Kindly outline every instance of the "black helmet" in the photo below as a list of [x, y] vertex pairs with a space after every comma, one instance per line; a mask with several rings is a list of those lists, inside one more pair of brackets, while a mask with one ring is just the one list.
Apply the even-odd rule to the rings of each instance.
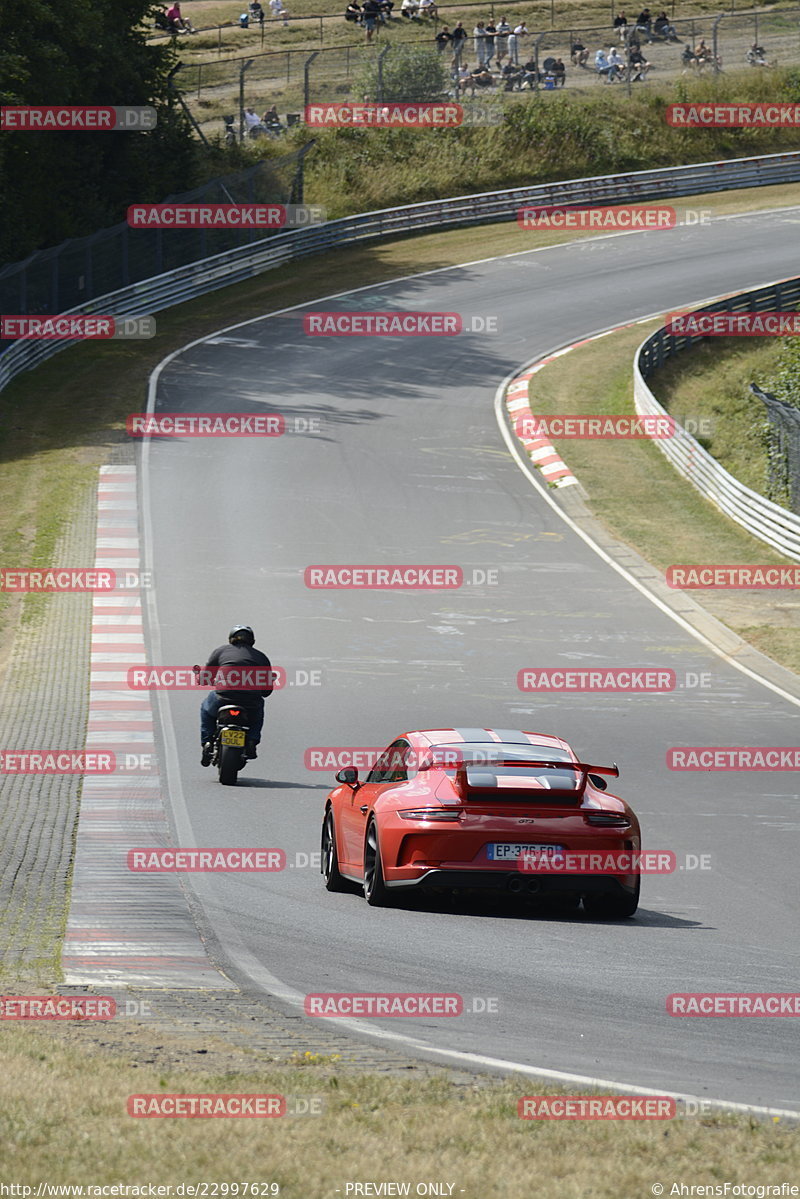
[[241, 644], [254, 645], [255, 637], [251, 627], [244, 625], [237, 625], [230, 629], [228, 636], [228, 640], [230, 644]]

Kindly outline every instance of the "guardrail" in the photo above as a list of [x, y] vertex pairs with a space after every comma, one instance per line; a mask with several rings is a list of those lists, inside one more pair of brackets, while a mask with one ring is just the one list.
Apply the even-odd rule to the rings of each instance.
[[[131, 316], [148, 315], [275, 268], [284, 263], [348, 245], [357, 245], [396, 235], [443, 227], [453, 228], [514, 219], [520, 206], [578, 203], [602, 204], [654, 200], [754, 186], [800, 181], [800, 151], [780, 154], [580, 179], [423, 203], [350, 216], [321, 225], [283, 232], [254, 243], [189, 264], [107, 294], [69, 310], [73, 313]], [[31, 369], [76, 342], [20, 340], [0, 355], [0, 391], [17, 375]]]
[[[678, 470], [701, 494], [754, 536], [795, 561], [800, 561], [800, 516], [770, 501], [739, 482], [688, 433], [680, 428], [672, 438], [658, 439], [654, 442]], [[666, 411], [653, 394], [645, 381], [666, 359], [686, 350], [703, 338], [670, 334], [663, 327], [643, 342], [637, 351], [634, 362], [634, 400], [637, 413], [645, 415], [664, 415]], [[695, 311], [735, 312], [786, 311], [794, 309], [800, 304], [800, 277], [739, 294], [707, 305]]]

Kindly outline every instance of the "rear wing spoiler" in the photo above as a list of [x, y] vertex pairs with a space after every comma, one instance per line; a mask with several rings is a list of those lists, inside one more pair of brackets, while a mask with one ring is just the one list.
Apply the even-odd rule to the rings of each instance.
[[568, 771], [580, 774], [575, 787], [560, 787], [551, 785], [547, 788], [532, 788], [521, 781], [517, 791], [558, 796], [562, 798], [579, 799], [583, 797], [589, 775], [605, 775], [619, 778], [619, 770], [616, 763], [610, 766], [600, 766], [570, 761], [542, 759], [510, 759], [496, 761], [486, 765], [475, 765], [465, 762], [460, 763], [456, 770], [456, 789], [462, 798], [481, 795], [500, 797], [501, 792], [512, 788], [499, 788], [498, 779], [495, 769], [510, 767], [529, 772], [545, 769], [563, 773]]

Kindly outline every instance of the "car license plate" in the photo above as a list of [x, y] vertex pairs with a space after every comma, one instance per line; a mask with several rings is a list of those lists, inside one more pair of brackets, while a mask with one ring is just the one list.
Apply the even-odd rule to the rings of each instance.
[[231, 746], [244, 747], [246, 739], [246, 735], [244, 730], [232, 729], [224, 729], [221, 733], [221, 741], [222, 745]]
[[533, 854], [552, 854], [565, 852], [564, 847], [560, 845], [548, 844], [516, 843], [488, 843], [487, 848], [487, 856], [489, 860], [503, 861], [508, 860], [517, 860], [524, 855]]

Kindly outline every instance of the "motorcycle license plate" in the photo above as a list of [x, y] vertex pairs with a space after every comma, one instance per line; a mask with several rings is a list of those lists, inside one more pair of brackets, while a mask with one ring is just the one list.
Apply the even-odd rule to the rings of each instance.
[[246, 739], [246, 735], [244, 730], [232, 729], [223, 729], [220, 736], [221, 744], [228, 746], [244, 747]]

